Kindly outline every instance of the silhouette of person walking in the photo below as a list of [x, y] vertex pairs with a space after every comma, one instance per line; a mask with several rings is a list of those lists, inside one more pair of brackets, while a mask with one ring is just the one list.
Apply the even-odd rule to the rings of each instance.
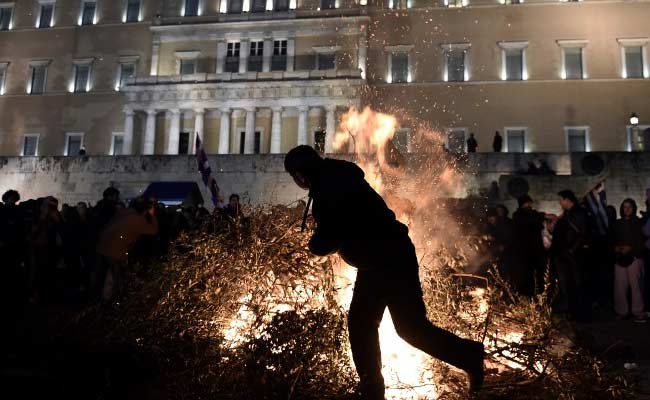
[[381, 356], [378, 330], [384, 311], [388, 307], [397, 333], [408, 343], [432, 356], [463, 370], [469, 374], [471, 390], [476, 391], [482, 386], [484, 374], [483, 368], [484, 348], [481, 343], [461, 338], [432, 324], [427, 318], [419, 277], [419, 268], [414, 246], [408, 235], [408, 228], [399, 222], [378, 193], [373, 190], [364, 178], [364, 172], [354, 163], [340, 160], [324, 159], [311, 147], [302, 145], [290, 150], [285, 159], [285, 167], [299, 187], [309, 191], [316, 227], [309, 243], [309, 249], [313, 254], [322, 256], [338, 252], [343, 259], [358, 270], [348, 317], [349, 336], [353, 358], [360, 380], [360, 388], [363, 399], [384, 399], [384, 381], [381, 372]]

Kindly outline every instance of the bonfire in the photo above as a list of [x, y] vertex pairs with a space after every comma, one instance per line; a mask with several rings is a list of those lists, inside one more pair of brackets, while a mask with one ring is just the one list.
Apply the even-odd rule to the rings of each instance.
[[[174, 398], [291, 399], [356, 399], [356, 377], [347, 341], [346, 312], [350, 300], [355, 271], [336, 256], [314, 257], [306, 250], [311, 230], [300, 231], [304, 204], [299, 202], [288, 206], [262, 206], [246, 210], [247, 217], [237, 221], [217, 217], [197, 231], [184, 233], [166, 259], [132, 277], [128, 293], [119, 306], [101, 312], [101, 318], [83, 318], [78, 326], [104, 330], [107, 339], [128, 342], [154, 355], [168, 392]], [[420, 259], [420, 275], [429, 317], [433, 323], [467, 338], [483, 341], [488, 352], [486, 385], [480, 397], [523, 399], [574, 398], [617, 398], [631, 394], [624, 380], [606, 374], [601, 363], [577, 345], [561, 320], [553, 317], [549, 304], [554, 292], [552, 279], [547, 275], [546, 290], [533, 298], [523, 298], [514, 293], [492, 266], [469, 267], [481, 253], [482, 239], [457, 218], [446, 199], [466, 197], [459, 159], [443, 151], [438, 134], [422, 126], [411, 146], [418, 155], [406, 160], [390, 143], [398, 123], [394, 117], [369, 110], [351, 110], [343, 117], [333, 144], [339, 152], [347, 151], [366, 173], [366, 178], [409, 228]], [[412, 348], [398, 337], [387, 312], [379, 329], [388, 399], [460, 399], [468, 397], [465, 374]]]

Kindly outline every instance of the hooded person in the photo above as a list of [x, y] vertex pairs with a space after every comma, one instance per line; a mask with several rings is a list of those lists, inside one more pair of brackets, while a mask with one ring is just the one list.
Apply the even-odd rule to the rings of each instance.
[[364, 178], [364, 173], [356, 164], [342, 160], [324, 159], [311, 147], [303, 145], [290, 150], [285, 159], [285, 168], [299, 187], [309, 191], [316, 227], [309, 243], [309, 249], [314, 255], [322, 256], [337, 253], [358, 271], [348, 317], [349, 336], [353, 358], [360, 380], [360, 390], [364, 399], [383, 399], [385, 390], [381, 367], [381, 356], [378, 330], [385, 308], [389, 310], [397, 333], [408, 343], [432, 356], [467, 372], [470, 380], [470, 390], [480, 390], [484, 375], [483, 366], [484, 348], [481, 343], [461, 338], [432, 324], [427, 318], [419, 277], [419, 267], [414, 247], [408, 235], [408, 228], [399, 222], [378, 193], [373, 190]]

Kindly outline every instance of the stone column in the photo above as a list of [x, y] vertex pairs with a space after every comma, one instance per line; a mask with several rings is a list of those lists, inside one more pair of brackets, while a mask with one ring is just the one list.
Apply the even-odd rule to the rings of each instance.
[[272, 108], [272, 125], [271, 136], [270, 153], [275, 154], [281, 153], [282, 135], [282, 107], [276, 106]]
[[218, 154], [228, 154], [230, 147], [230, 126], [231, 112], [230, 108], [220, 109], [220, 124], [219, 143]]
[[295, 39], [291, 38], [290, 37], [287, 41], [287, 71], [294, 71], [295, 55]]
[[263, 48], [263, 72], [269, 72], [271, 69], [271, 60], [273, 52], [273, 39], [271, 38], [266, 38], [264, 39]]
[[122, 154], [125, 155], [132, 155], [133, 139], [134, 117], [134, 111], [130, 109], [125, 109], [125, 118], [123, 139], [123, 143]]
[[144, 140], [143, 147], [143, 155], [153, 155], [155, 150], [155, 139], [156, 117], [156, 109], [148, 109], [147, 112]]
[[159, 75], [158, 74], [159, 55], [160, 49], [160, 43], [158, 42], [154, 42], [152, 48], [152, 55], [151, 62], [150, 75], [153, 76]]
[[298, 124], [298, 132], [297, 145], [307, 145], [307, 119], [309, 108], [308, 106], [299, 106], [298, 109], [299, 113]]
[[325, 154], [332, 153], [333, 149], [333, 141], [336, 129], [336, 105], [325, 105], [326, 113], [326, 126], [325, 149]]
[[167, 144], [166, 154], [171, 155], [177, 155], [179, 150], [180, 128], [180, 109], [172, 109], [168, 111], [171, 113], [171, 119], [168, 139]]
[[227, 44], [225, 40], [219, 40], [217, 43], [216, 67], [216, 73], [223, 73], [224, 69], [226, 56], [227, 52]]
[[[194, 128], [195, 134], [199, 136], [205, 147], [204, 130], [204, 121], [205, 109], [194, 109], [195, 117]], [[191, 151], [193, 153], [195, 153], [196, 137], [194, 143], [190, 143]]]
[[250, 41], [248, 40], [241, 40], [240, 42], [240, 46], [239, 69], [239, 73], [243, 73], [247, 72], [248, 68], [248, 59], [250, 51]]
[[246, 107], [245, 131], [245, 135], [244, 154], [254, 154], [254, 142], [255, 120], [255, 107]]

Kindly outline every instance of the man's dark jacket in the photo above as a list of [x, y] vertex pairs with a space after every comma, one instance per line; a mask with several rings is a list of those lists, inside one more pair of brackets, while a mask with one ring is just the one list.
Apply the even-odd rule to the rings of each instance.
[[398, 264], [395, 257], [406, 249], [413, 249], [408, 234], [408, 228], [396, 220], [395, 214], [391, 211], [378, 193], [373, 190], [365, 180], [363, 171], [353, 163], [341, 160], [325, 159], [316, 173], [310, 179], [311, 189], [309, 194], [313, 201], [312, 213], [316, 223], [316, 230], [309, 243], [310, 250], [317, 255], [327, 255], [338, 251], [347, 263], [362, 270], [409, 268]]

